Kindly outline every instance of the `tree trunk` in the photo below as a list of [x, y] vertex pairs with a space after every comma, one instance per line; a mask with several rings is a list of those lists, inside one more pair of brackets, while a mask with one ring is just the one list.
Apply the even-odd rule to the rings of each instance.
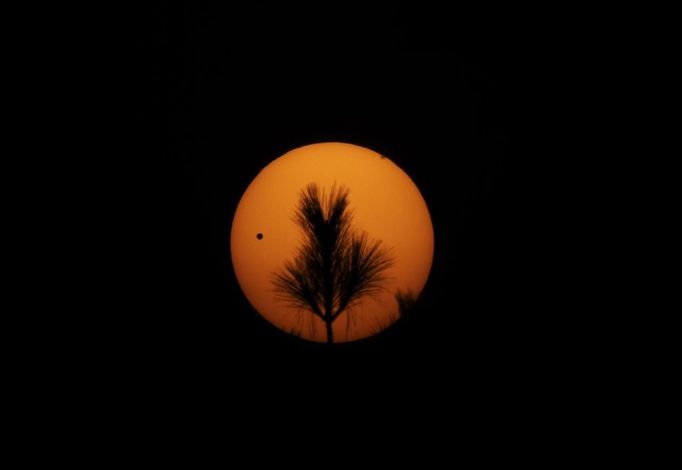
[[333, 334], [332, 325], [333, 319], [334, 287], [334, 275], [333, 271], [332, 258], [335, 242], [335, 235], [327, 220], [325, 220], [323, 236], [320, 237], [320, 243], [322, 263], [323, 290], [324, 308], [324, 318], [326, 326], [327, 336], [327, 344], [333, 344]]
[[325, 320], [326, 329], [327, 335], [327, 343], [332, 345], [333, 341], [333, 333], [332, 324], [333, 320], [332, 320], [331, 316], [327, 316]]

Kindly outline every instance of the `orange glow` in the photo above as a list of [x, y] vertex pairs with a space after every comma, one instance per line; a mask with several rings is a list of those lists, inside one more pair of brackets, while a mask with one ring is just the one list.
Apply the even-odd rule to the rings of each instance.
[[432, 222], [425, 202], [416, 186], [408, 176], [390, 160], [366, 148], [342, 143], [322, 143], [297, 148], [272, 162], [261, 171], [246, 190], [236, 210], [231, 231], [231, 247], [232, 261], [240, 286], [253, 307], [265, 318], [280, 329], [312, 341], [326, 342], [324, 323], [309, 312], [293, 309], [277, 298], [272, 286], [272, 273], [280, 269], [288, 259], [293, 257], [301, 240], [299, 228], [293, 220], [299, 197], [299, 192], [311, 182], [329, 190], [334, 184], [348, 187], [354, 226], [389, 247], [396, 263], [386, 272], [389, 278], [385, 285], [385, 291], [375, 298], [365, 298], [349, 312], [342, 313], [333, 325], [336, 342], [352, 341], [370, 336], [384, 329], [400, 317], [395, 295], [398, 289], [419, 294], [427, 281], [433, 257], [434, 243]]

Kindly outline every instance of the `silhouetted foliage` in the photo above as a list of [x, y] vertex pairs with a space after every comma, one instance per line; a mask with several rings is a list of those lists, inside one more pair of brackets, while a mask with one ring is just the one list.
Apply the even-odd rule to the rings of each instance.
[[327, 343], [333, 343], [333, 323], [343, 312], [348, 310], [363, 297], [379, 294], [386, 278], [385, 271], [394, 263], [392, 258], [379, 240], [370, 240], [366, 233], [355, 233], [348, 199], [349, 189], [333, 187], [327, 196], [316, 184], [309, 184], [300, 194], [299, 203], [294, 220], [303, 231], [304, 239], [293, 260], [286, 262], [282, 270], [274, 274], [274, 285], [279, 296], [293, 307], [306, 310], [317, 316], [326, 324]]
[[404, 317], [410, 313], [413, 308], [415, 303], [417, 299], [413, 291], [409, 289], [405, 291], [398, 289], [396, 292], [395, 297], [398, 304], [400, 317]]

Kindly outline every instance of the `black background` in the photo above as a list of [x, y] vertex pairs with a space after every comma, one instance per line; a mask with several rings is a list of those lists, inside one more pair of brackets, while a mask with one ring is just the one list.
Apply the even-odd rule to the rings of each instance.
[[[472, 22], [468, 15], [457, 11], [414, 12], [394, 6], [378, 11], [322, 8], [294, 11], [289, 7], [240, 8], [195, 4], [176, 9], [161, 5], [139, 16], [135, 56], [131, 57], [130, 78], [135, 90], [129, 118], [136, 124], [128, 168], [136, 189], [128, 234], [132, 244], [127, 285], [135, 294], [116, 314], [114, 324], [122, 346], [113, 355], [134, 378], [151, 383], [172, 383], [180, 389], [213, 397], [226, 393], [285, 393], [303, 397], [315, 390], [344, 390], [343, 397], [376, 396], [376, 388], [400, 398], [415, 384], [424, 391], [422, 402], [460, 392], [473, 400], [508, 401], [520, 390], [553, 388], [571, 353], [565, 346], [574, 328], [564, 313], [564, 299], [556, 297], [553, 265], [561, 248], [553, 244], [550, 195], [556, 176], [539, 154], [550, 160], [556, 144], [549, 141], [543, 109], [555, 103], [544, 66], [547, 51], [529, 54], [523, 29], [504, 19]], [[389, 157], [412, 177], [428, 203], [435, 230], [435, 256], [431, 275], [413, 317], [368, 340], [329, 347], [292, 338], [271, 326], [250, 307], [235, 279], [230, 260], [229, 237], [232, 218], [242, 192], [267, 163], [297, 146], [323, 141], [340, 141], [365, 146]]]

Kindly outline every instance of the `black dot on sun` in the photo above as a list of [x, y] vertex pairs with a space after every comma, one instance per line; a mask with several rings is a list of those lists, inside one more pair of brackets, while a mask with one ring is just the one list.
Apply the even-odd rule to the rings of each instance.
[[263, 235], [262, 233], [258, 233], [256, 236], [259, 240], [263, 239]]

